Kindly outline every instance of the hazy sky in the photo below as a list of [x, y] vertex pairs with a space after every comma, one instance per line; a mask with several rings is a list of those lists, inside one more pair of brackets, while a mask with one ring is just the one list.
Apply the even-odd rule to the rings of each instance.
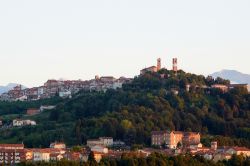
[[140, 69], [151, 65], [155, 65], [157, 57], [162, 57], [164, 67], [171, 68], [171, 59], [176, 56], [179, 60], [179, 66], [186, 71], [201, 74], [208, 74], [223, 69], [235, 69], [245, 73], [250, 73], [250, 0], [245, 0], [0, 0], [0, 85], [4, 85], [10, 82], [15, 82], [30, 86], [39, 86], [49, 78], [86, 79], [94, 78], [95, 74], [133, 77], [138, 74]]

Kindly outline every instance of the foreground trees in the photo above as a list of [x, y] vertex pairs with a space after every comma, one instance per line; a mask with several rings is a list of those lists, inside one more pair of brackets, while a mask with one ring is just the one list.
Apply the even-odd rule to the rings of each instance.
[[64, 161], [47, 163], [43, 162], [33, 163], [22, 163], [18, 165], [22, 166], [249, 166], [250, 164], [250, 160], [249, 158], [245, 158], [242, 156], [233, 156], [231, 160], [227, 161], [223, 161], [218, 163], [213, 163], [215, 162], [208, 161], [203, 158], [196, 156], [197, 157], [188, 156], [184, 156], [168, 157], [164, 155], [155, 153], [157, 154], [153, 154], [147, 158], [137, 158], [132, 156], [128, 157], [123, 157], [119, 160], [114, 160], [104, 159], [98, 164], [94, 162], [91, 160], [87, 162], [86, 163], [82, 162]]

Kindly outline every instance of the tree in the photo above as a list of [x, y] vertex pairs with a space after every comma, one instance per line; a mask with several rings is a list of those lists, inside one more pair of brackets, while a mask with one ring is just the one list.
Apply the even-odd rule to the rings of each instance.
[[97, 166], [98, 164], [95, 159], [94, 152], [92, 152], [89, 154], [88, 161], [89, 166]]

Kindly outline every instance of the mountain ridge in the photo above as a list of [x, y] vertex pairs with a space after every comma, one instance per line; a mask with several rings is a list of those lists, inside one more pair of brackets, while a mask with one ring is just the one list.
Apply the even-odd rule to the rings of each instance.
[[238, 71], [236, 70], [232, 70], [225, 69], [221, 70], [222, 71], [212, 73], [211, 76], [213, 76], [215, 78], [220, 77], [224, 79], [230, 80], [233, 83], [246, 84], [250, 84], [250, 74], [246, 74]]
[[[15, 87], [16, 86], [21, 84], [14, 83], [10, 83], [5, 86], [0, 86], [0, 94], [2, 94], [6, 92], [7, 92]], [[24, 89], [26, 87], [22, 85], [21, 85]]]

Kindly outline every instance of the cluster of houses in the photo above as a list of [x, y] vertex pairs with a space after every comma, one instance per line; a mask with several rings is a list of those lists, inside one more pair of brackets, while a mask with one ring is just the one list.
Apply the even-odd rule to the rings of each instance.
[[[16, 127], [31, 126], [35, 126], [37, 125], [36, 121], [27, 119], [26, 120], [20, 119], [13, 119], [11, 124], [4, 123], [2, 119], [0, 119], [0, 128], [3, 127], [11, 128], [12, 127]], [[41, 105], [39, 109], [35, 108], [31, 108], [27, 109], [26, 114], [27, 118], [29, 116], [33, 116], [39, 114], [44, 111], [47, 110], [52, 110], [56, 108], [56, 106], [52, 105]]]
[[[105, 91], [109, 89], [114, 89], [121, 88], [123, 84], [131, 82], [133, 80], [130, 78], [121, 77], [117, 79], [112, 76], [105, 76], [103, 77], [95, 76], [95, 79], [90, 80], [86, 81], [78, 80], [48, 80], [43, 86], [23, 89], [21, 85], [15, 87], [11, 90], [5, 93], [0, 96], [0, 100], [7, 101], [17, 101], [36, 100], [58, 96], [64, 98], [72, 97], [72, 95], [82, 90], [95, 91]], [[230, 89], [238, 87], [244, 87], [250, 91], [250, 86], [247, 84], [230, 84], [232, 85], [215, 84], [210, 87], [204, 86], [200, 86], [197, 88], [212, 89], [219, 89], [226, 93]], [[157, 60], [157, 65], [142, 69], [140, 72], [141, 76], [148, 72], [152, 72], [152, 73], [160, 71], [162, 69], [161, 60], [159, 57]], [[173, 71], [177, 73], [178, 70], [177, 65], [177, 60], [175, 57], [173, 60]], [[186, 85], [187, 90], [192, 89], [192, 85]], [[163, 78], [169, 77], [163, 74], [160, 76]], [[174, 90], [174, 94], [178, 94], [178, 90]]]
[[105, 91], [108, 89], [114, 89], [121, 88], [124, 83], [128, 83], [133, 79], [122, 77], [118, 79], [117, 79], [111, 76], [107, 76], [103, 77], [96, 76], [95, 79], [90, 80], [86, 81], [78, 80], [48, 80], [43, 86], [23, 89], [21, 85], [15, 87], [11, 90], [6, 93], [5, 93], [0, 96], [0, 100], [7, 101], [17, 101], [36, 100], [54, 97], [54, 96], [58, 96], [64, 98], [70, 97], [78, 92], [82, 90], [86, 90], [91, 91], [93, 90], [98, 91]]
[[145, 148], [133, 151], [129, 150], [131, 149], [122, 148], [115, 149], [116, 146], [121, 147], [125, 147], [125, 143], [121, 141], [115, 141], [110, 137], [101, 137], [98, 139], [93, 139], [87, 140], [87, 146], [81, 147], [76, 150], [73, 148], [67, 148], [65, 144], [59, 142], [51, 143], [49, 148], [25, 148], [23, 144], [0, 144], [0, 164], [15, 164], [26, 161], [33, 162], [43, 161], [47, 162], [54, 161], [59, 161], [63, 159], [74, 161], [84, 162], [88, 161], [89, 153], [93, 153], [94, 157], [97, 162], [100, 162], [102, 158], [115, 159], [121, 159], [123, 154], [128, 154], [140, 157], [147, 157], [151, 154], [155, 152], [165, 154], [169, 156], [183, 155], [188, 153], [194, 155], [192, 156], [198, 155], [203, 157], [208, 160], [212, 160], [216, 162], [224, 160], [229, 160], [234, 155], [242, 155], [246, 157], [250, 157], [250, 149], [243, 147], [219, 147], [217, 142], [212, 142], [210, 147], [203, 147], [200, 141], [201, 137], [199, 133], [192, 132], [170, 131], [154, 131], [151, 136], [152, 142], [152, 148]]
[[15, 127], [31, 126], [35, 126], [38, 124], [36, 122], [32, 120], [28, 120], [14, 119], [12, 123], [12, 126]]
[[232, 155], [242, 155], [246, 157], [250, 157], [250, 149], [249, 149], [245, 147], [218, 147], [218, 143], [216, 142], [211, 142], [211, 147], [203, 147], [203, 146], [200, 141], [202, 136], [198, 133], [192, 132], [169, 131], [153, 131], [151, 137], [152, 146], [163, 147], [168, 147], [164, 149], [149, 149], [151, 148], [144, 149], [139, 151], [147, 156], [154, 152], [164, 153], [168, 155], [177, 155], [189, 153], [193, 155], [193, 156], [198, 155], [203, 157], [208, 160], [212, 160], [215, 162], [231, 159]]
[[[250, 85], [246, 84], [232, 84], [228, 85], [220, 84], [215, 84], [210, 86], [202, 85], [203, 86], [193, 85], [187, 84], [186, 87], [186, 91], [190, 91], [192, 89], [203, 89], [207, 91], [209, 93], [211, 89], [218, 89], [222, 91], [224, 93], [228, 92], [231, 89], [237, 88], [239, 87], [244, 88], [248, 90], [249, 93], [250, 91]], [[162, 69], [161, 58], [158, 58], [157, 60], [157, 64], [156, 66], [152, 66], [145, 68], [140, 71], [140, 75], [143, 75], [149, 72], [151, 73], [155, 73], [161, 70]], [[177, 74], [178, 71], [177, 60], [176, 58], [173, 58], [173, 62], [172, 71], [173, 71]], [[179, 93], [180, 92], [176, 89], [171, 89], [171, 93], [178, 95]], [[163, 74], [160, 75], [162, 79], [169, 78], [169, 75]], [[211, 79], [213, 79], [212, 76]]]
[[45, 161], [45, 162], [61, 160], [67, 152], [65, 144], [61, 143], [54, 143], [50, 145], [50, 148], [40, 149], [32, 149], [24, 148], [24, 144], [0, 144], [0, 164], [4, 163], [5, 164], [17, 164], [24, 161], [35, 161], [33, 162], [41, 161]]
[[66, 147], [64, 143], [57, 142], [51, 143], [49, 148], [25, 148], [23, 144], [0, 144], [0, 164], [4, 163], [5, 164], [16, 164], [22, 162], [35, 162], [42, 161], [46, 162], [55, 161], [59, 161], [63, 159], [74, 161], [84, 162], [88, 161], [89, 155], [92, 151], [97, 162], [100, 162], [101, 158], [105, 157], [117, 155], [121, 158], [122, 152], [115, 151], [107, 149], [119, 144], [125, 145], [125, 143], [118, 141], [113, 141], [113, 138], [107, 137], [102, 137], [94, 140], [88, 140], [88, 145], [85, 147], [81, 147], [81, 149], [76, 151], [72, 149]]

